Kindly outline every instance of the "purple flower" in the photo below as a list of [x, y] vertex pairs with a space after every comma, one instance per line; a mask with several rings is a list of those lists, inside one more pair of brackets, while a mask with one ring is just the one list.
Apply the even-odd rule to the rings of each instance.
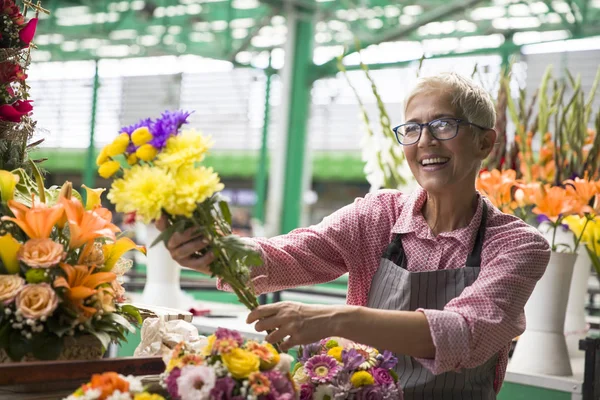
[[176, 400], [180, 398], [178, 391], [177, 379], [181, 376], [181, 368], [173, 368], [170, 373], [167, 377], [165, 381], [169, 395]]
[[342, 370], [335, 378], [332, 386], [333, 390], [333, 400], [344, 400], [352, 397], [352, 394], [356, 392], [357, 390], [352, 384], [350, 380], [351, 372], [346, 370]]
[[263, 374], [268, 378], [271, 383], [271, 392], [276, 398], [281, 400], [281, 396], [294, 393], [294, 388], [292, 383], [288, 376], [283, 374], [279, 370], [264, 371]]
[[396, 384], [391, 384], [385, 386], [381, 388], [383, 396], [382, 397], [383, 400], [403, 400], [403, 392], [400, 390]]
[[224, 328], [219, 328], [215, 331], [215, 335], [217, 340], [224, 339], [230, 339], [236, 341], [240, 347], [243, 343], [243, 339], [240, 333], [236, 331], [231, 330]]
[[310, 359], [313, 356], [319, 353], [321, 347], [320, 343], [311, 343], [313, 344], [308, 344], [304, 346], [302, 346], [302, 355], [297, 359], [301, 362], [304, 363]]
[[215, 385], [209, 394], [212, 398], [224, 400], [232, 400], [232, 393], [234, 388], [236, 384], [233, 378], [226, 376], [225, 377], [217, 379]]
[[341, 371], [341, 367], [333, 357], [326, 355], [316, 355], [308, 360], [304, 366], [307, 374], [313, 383], [324, 383], [331, 382], [334, 377]]
[[356, 350], [352, 348], [353, 349], [347, 350], [342, 350], [342, 360], [344, 367], [344, 369], [349, 371], [357, 369], [365, 360], [365, 357]]
[[391, 369], [395, 368], [396, 364], [397, 365], [398, 361], [397, 357], [394, 356], [393, 353], [387, 350], [384, 350], [383, 354], [380, 355], [381, 359], [380, 368]]
[[544, 222], [551, 222], [549, 218], [545, 215], [543, 214], [539, 214], [536, 218], [536, 219], [539, 225], [540, 224]]
[[144, 119], [132, 125], [121, 128], [120, 132], [118, 133], [126, 133], [130, 135], [137, 129], [141, 127], [146, 127], [150, 128], [152, 125], [152, 120], [148, 118], [149, 119]]
[[356, 398], [358, 400], [380, 400], [383, 398], [383, 394], [381, 389], [379, 386], [375, 385], [371, 385], [363, 387], [363, 389], [358, 392]]
[[388, 371], [388, 370], [381, 368], [373, 368], [369, 371], [374, 378], [375, 382], [379, 385], [384, 385], [393, 384], [394, 382], [392, 377]]
[[313, 386], [310, 384], [302, 384], [300, 390], [300, 400], [312, 400], [313, 394]]
[[155, 121], [150, 128], [153, 138], [149, 143], [156, 148], [160, 149], [164, 148], [169, 137], [179, 134], [178, 131], [182, 125], [188, 123], [187, 119], [192, 113], [179, 110], [176, 111], [166, 111], [160, 115], [162, 116]]

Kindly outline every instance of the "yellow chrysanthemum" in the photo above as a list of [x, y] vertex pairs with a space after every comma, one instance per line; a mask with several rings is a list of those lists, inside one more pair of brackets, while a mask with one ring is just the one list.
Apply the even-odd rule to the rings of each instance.
[[164, 204], [165, 210], [170, 214], [176, 216], [183, 216], [190, 217], [196, 208], [198, 203], [201, 203], [218, 191], [222, 190], [224, 186], [220, 181], [219, 176], [213, 172], [212, 168], [201, 167], [197, 168], [183, 168], [178, 170], [174, 177], [175, 192], [173, 196], [169, 198], [170, 201]]
[[123, 154], [126, 150], [129, 144], [129, 135], [126, 133], [121, 133], [112, 143], [105, 147], [108, 157], [114, 157], [118, 155]]
[[127, 157], [127, 163], [131, 166], [137, 164], [138, 160], [138, 158], [134, 152]]
[[158, 150], [153, 146], [149, 144], [144, 144], [137, 149], [135, 155], [140, 159], [144, 161], [152, 161], [156, 156], [158, 152]]
[[106, 179], [109, 178], [119, 171], [120, 167], [120, 164], [116, 161], [107, 161], [100, 165], [100, 166], [98, 170], [98, 174], [102, 177]]
[[137, 394], [134, 396], [134, 400], [164, 400], [166, 399], [162, 396], [157, 394], [152, 394], [145, 392], [143, 393]]
[[235, 348], [231, 352], [221, 355], [222, 360], [227, 369], [235, 379], [246, 379], [251, 373], [259, 371], [260, 362], [259, 357], [246, 350], [239, 348]]
[[343, 347], [339, 346], [337, 346], [328, 350], [327, 354], [335, 359], [339, 362], [342, 362], [342, 355]]
[[204, 156], [213, 143], [209, 137], [205, 137], [200, 133], [192, 130], [182, 131], [180, 135], [169, 138], [165, 147], [157, 157], [156, 164], [172, 170], [177, 170], [183, 166], [190, 166], [203, 160]]
[[153, 137], [153, 136], [149, 130], [148, 127], [140, 127], [133, 131], [132, 136], [131, 134], [131, 139], [136, 146], [140, 146], [147, 143], [154, 138]]
[[350, 380], [353, 386], [358, 388], [359, 387], [370, 385], [374, 384], [374, 379], [372, 375], [368, 372], [366, 371], [358, 371], [353, 374]]
[[162, 210], [166, 204], [171, 204], [173, 196], [175, 192], [175, 183], [171, 175], [163, 169], [146, 165], [136, 165], [126, 171], [123, 178], [114, 181], [107, 197], [116, 207], [116, 211], [127, 213], [135, 212], [145, 223], [149, 223], [153, 220], [159, 218]]

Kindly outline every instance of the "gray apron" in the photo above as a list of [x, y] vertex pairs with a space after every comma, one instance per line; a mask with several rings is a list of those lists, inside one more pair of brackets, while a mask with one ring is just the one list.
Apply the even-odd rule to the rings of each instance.
[[[482, 217], [473, 248], [466, 261], [466, 265], [462, 268], [417, 272], [407, 271], [407, 259], [401, 241], [401, 234], [396, 235], [383, 254], [379, 267], [373, 278], [367, 304], [371, 308], [393, 310], [414, 311], [419, 308], [442, 310], [449, 301], [458, 296], [477, 279], [480, 269], [482, 248], [487, 218], [487, 204], [482, 200]], [[403, 390], [405, 400], [420, 399], [454, 399], [491, 400], [496, 399], [494, 383], [498, 355], [494, 356], [481, 366], [470, 369], [463, 369], [459, 372], [448, 372], [438, 375], [433, 374], [412, 357], [396, 354], [399, 360], [396, 370]]]

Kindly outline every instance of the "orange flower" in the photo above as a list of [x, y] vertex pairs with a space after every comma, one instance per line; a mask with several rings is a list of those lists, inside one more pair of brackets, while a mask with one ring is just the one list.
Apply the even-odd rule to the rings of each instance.
[[495, 169], [491, 171], [485, 171], [480, 174], [476, 182], [476, 188], [489, 199], [493, 204], [504, 212], [510, 212], [513, 210], [510, 209], [512, 190], [516, 183], [516, 171], [511, 169], [502, 171]]
[[66, 279], [63, 277], [56, 278], [53, 285], [56, 288], [62, 287], [66, 289], [65, 296], [74, 306], [83, 312], [84, 316], [89, 317], [95, 314], [97, 309], [90, 307], [84, 305], [84, 300], [97, 293], [96, 289], [99, 285], [112, 282], [116, 279], [115, 273], [105, 272], [93, 273], [96, 267], [90, 267], [83, 265], [77, 265], [73, 266], [61, 262], [60, 266], [66, 274]]
[[55, 242], [49, 238], [42, 239], [29, 239], [19, 250], [17, 258], [31, 268], [49, 268], [55, 266], [62, 260], [65, 255], [64, 248], [60, 243]]
[[567, 195], [566, 189], [559, 187], [546, 184], [535, 195], [535, 203], [537, 206], [532, 210], [535, 214], [544, 215], [550, 220], [555, 223], [563, 216], [573, 213], [574, 208], [573, 199], [568, 196]]
[[118, 390], [122, 393], [129, 393], [129, 382], [122, 378], [115, 372], [106, 372], [102, 374], [93, 374], [89, 384], [84, 385], [83, 389], [84, 393], [93, 389], [101, 391], [99, 399], [104, 400]]
[[112, 224], [112, 214], [106, 209], [99, 207], [93, 210], [85, 210], [80, 201], [75, 198], [69, 199], [63, 198], [59, 200], [64, 207], [69, 224], [70, 236], [70, 249], [78, 248], [95, 239], [101, 237], [109, 238], [115, 240], [115, 232], [121, 231], [116, 225]]
[[30, 208], [23, 204], [13, 200], [8, 202], [8, 206], [14, 214], [14, 218], [6, 216], [2, 217], [2, 220], [12, 221], [21, 228], [30, 239], [38, 238], [43, 239], [49, 238], [53, 228], [61, 218], [64, 212], [63, 206], [59, 204], [49, 207], [43, 203], [36, 203]]
[[573, 180], [570, 179], [563, 182], [565, 184], [567, 194], [573, 201], [575, 212], [582, 216], [586, 213], [590, 213], [593, 211], [589, 204], [594, 196], [598, 193], [597, 183], [593, 181], [588, 180], [587, 175], [583, 179], [577, 177]]

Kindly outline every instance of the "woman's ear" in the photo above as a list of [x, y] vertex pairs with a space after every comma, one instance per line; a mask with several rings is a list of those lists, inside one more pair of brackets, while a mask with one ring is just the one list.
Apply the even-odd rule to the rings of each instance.
[[479, 142], [479, 149], [482, 153], [484, 157], [483, 158], [487, 157], [492, 151], [497, 143], [496, 144], [497, 134], [494, 129], [485, 129], [481, 134]]

